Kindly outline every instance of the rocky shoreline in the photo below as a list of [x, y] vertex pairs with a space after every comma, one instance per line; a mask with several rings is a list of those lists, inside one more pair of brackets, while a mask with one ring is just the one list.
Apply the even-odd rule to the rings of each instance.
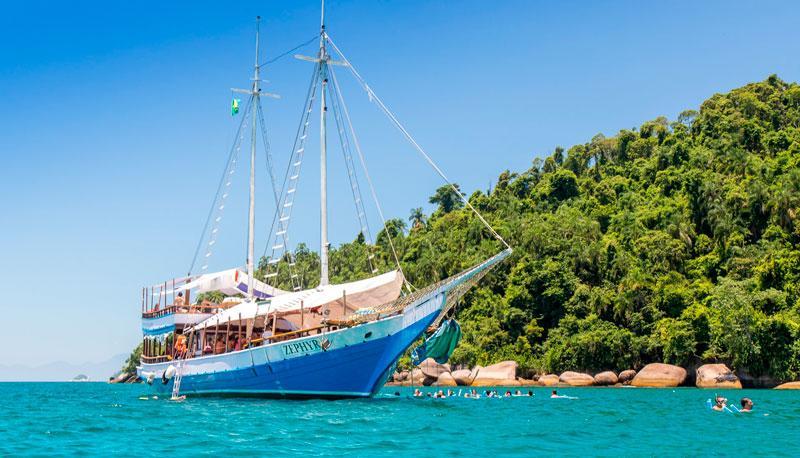
[[800, 389], [800, 381], [792, 381], [780, 384], [771, 380], [750, 377], [745, 374], [737, 375], [724, 364], [704, 364], [696, 368], [689, 369], [664, 363], [651, 363], [638, 370], [628, 369], [617, 373], [613, 371], [603, 371], [593, 375], [581, 372], [567, 371], [560, 374], [537, 374], [530, 378], [518, 377], [518, 364], [513, 361], [504, 361], [485, 367], [477, 366], [473, 368], [452, 370], [449, 364], [439, 364], [429, 358], [412, 371], [396, 371], [386, 386], [425, 386], [444, 387], [467, 386], [477, 387], [500, 386], [504, 387], [525, 386], [567, 387], [608, 386], [615, 387], [626, 386], [664, 388], [686, 386], [695, 386], [699, 388], [731, 389], [754, 388]]
[[141, 380], [136, 373], [121, 372], [115, 376], [109, 378], [108, 383], [111, 384], [125, 383], [129, 384], [136, 383], [141, 383]]

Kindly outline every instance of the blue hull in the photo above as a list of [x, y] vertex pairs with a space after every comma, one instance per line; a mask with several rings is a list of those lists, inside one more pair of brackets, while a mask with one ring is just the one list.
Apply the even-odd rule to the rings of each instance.
[[[180, 392], [186, 395], [253, 395], [263, 397], [302, 398], [308, 397], [321, 398], [368, 397], [378, 392], [385, 382], [399, 357], [424, 331], [435, 320], [438, 310], [393, 335], [352, 345], [339, 349], [307, 355], [300, 357], [254, 365], [246, 368], [195, 375], [183, 375]], [[152, 385], [158, 391], [165, 394], [171, 393], [173, 382], [163, 383], [157, 378]]]

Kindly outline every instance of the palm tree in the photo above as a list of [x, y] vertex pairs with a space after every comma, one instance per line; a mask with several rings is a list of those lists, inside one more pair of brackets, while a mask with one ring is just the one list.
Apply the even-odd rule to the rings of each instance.
[[439, 210], [443, 213], [448, 213], [453, 210], [460, 209], [463, 205], [462, 196], [463, 196], [457, 183], [452, 185], [444, 185], [438, 188], [437, 189], [434, 195], [429, 198], [429, 203], [439, 205]]
[[413, 209], [412, 209], [410, 214], [409, 221], [412, 225], [412, 229], [418, 229], [424, 227], [426, 218], [422, 208], [418, 207]]

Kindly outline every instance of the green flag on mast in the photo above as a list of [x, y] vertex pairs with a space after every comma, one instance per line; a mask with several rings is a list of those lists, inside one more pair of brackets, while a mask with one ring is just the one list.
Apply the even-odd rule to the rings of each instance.
[[239, 111], [239, 107], [240, 99], [233, 98], [231, 106], [231, 116], [235, 116]]

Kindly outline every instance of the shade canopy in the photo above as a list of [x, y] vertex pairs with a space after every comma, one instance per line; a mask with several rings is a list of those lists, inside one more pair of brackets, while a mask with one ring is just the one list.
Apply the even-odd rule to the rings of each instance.
[[193, 327], [198, 330], [241, 320], [248, 320], [275, 313], [282, 315], [299, 312], [302, 307], [305, 311], [318, 310], [324, 305], [339, 301], [346, 297], [349, 304], [354, 307], [373, 306], [398, 297], [403, 283], [403, 278], [399, 271], [395, 270], [381, 275], [358, 281], [340, 284], [333, 284], [296, 292], [285, 292], [266, 301], [246, 301], [221, 311]]

